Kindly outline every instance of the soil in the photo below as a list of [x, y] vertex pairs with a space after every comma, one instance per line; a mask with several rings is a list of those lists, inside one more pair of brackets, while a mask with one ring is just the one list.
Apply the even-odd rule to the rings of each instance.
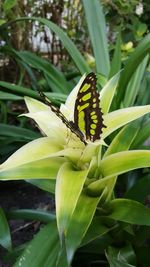
[[[40, 209], [54, 211], [54, 198], [49, 193], [42, 190], [26, 182], [22, 181], [14, 181], [12, 182], [0, 182], [0, 205], [3, 209], [5, 213], [12, 209]], [[32, 222], [21, 220], [10, 220], [9, 223], [11, 234], [13, 247], [16, 247], [32, 239], [35, 233], [38, 232], [40, 225], [38, 222]], [[13, 267], [12, 263], [4, 263], [4, 256], [6, 255], [7, 251], [0, 247], [0, 267]]]

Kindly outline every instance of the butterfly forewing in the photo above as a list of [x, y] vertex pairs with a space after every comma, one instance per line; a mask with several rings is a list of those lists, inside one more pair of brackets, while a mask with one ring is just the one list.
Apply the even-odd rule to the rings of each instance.
[[98, 139], [100, 139], [100, 136], [102, 132], [102, 128], [105, 127], [103, 123], [103, 113], [101, 112], [99, 94], [96, 88], [97, 81], [95, 73], [91, 73], [87, 75], [82, 84], [77, 95], [77, 98], [75, 104], [74, 117], [74, 121], [75, 125], [78, 125], [79, 129], [85, 134], [86, 138], [86, 140], [90, 140], [93, 142]]
[[51, 109], [62, 121], [71, 131], [73, 133], [85, 144], [87, 144], [86, 140], [90, 140], [93, 142], [96, 140], [100, 139], [100, 136], [102, 132], [102, 128], [106, 126], [103, 123], [103, 113], [101, 112], [99, 94], [96, 88], [97, 81], [95, 73], [91, 73], [87, 75], [78, 91], [77, 98], [75, 102], [74, 115], [74, 122], [72, 121], [68, 121], [68, 119], [63, 115], [59, 109], [51, 104], [51, 103], [40, 90], [40, 93], [41, 97], [44, 101]]
[[83, 134], [80, 130], [78, 126], [79, 125], [77, 125], [73, 122], [72, 121], [68, 121], [66, 117], [63, 115], [59, 109], [59, 108], [56, 107], [51, 104], [50, 100], [48, 100], [45, 96], [42, 91], [39, 91], [39, 93], [41, 97], [45, 103], [47, 105], [51, 108], [52, 112], [54, 112], [62, 121], [71, 131], [73, 133], [85, 144], [86, 144], [86, 142]]

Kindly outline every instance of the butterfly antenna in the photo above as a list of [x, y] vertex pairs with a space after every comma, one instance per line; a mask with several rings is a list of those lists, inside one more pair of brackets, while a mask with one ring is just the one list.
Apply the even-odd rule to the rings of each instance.
[[47, 98], [43, 92], [43, 90], [42, 92], [39, 88], [38, 91], [38, 92], [43, 102], [47, 105], [51, 107], [51, 101]]

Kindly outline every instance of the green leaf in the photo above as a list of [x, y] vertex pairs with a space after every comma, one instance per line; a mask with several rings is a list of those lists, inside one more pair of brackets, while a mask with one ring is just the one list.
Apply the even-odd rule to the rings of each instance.
[[92, 183], [87, 187], [87, 192], [91, 195], [95, 196], [99, 196], [104, 188], [107, 188], [108, 192], [109, 192], [108, 197], [109, 198], [112, 191], [114, 187], [116, 181], [116, 177], [119, 175], [129, 171], [132, 170], [140, 168], [149, 167], [150, 165], [150, 151], [142, 150], [137, 150], [133, 151], [125, 151], [116, 153], [108, 156], [100, 161], [99, 171], [99, 175], [100, 177], [104, 177]]
[[13, 94], [4, 92], [0, 92], [0, 99], [3, 100], [10, 100], [15, 101], [24, 99], [22, 98], [24, 97], [17, 96]]
[[31, 179], [55, 179], [57, 175], [57, 173], [60, 167], [63, 164], [64, 160], [60, 157], [59, 159], [57, 156], [57, 161], [55, 157], [53, 158], [47, 158], [39, 160], [35, 160], [34, 162], [30, 162], [13, 168], [14, 167], [4, 169], [0, 169], [0, 180], [12, 180]]
[[[5, 82], [1, 81], [0, 82], [0, 89], [4, 92], [0, 92], [0, 99], [5, 100], [22, 100], [23, 98], [23, 96], [28, 96], [38, 100], [41, 100], [41, 98], [38, 93], [28, 88], [20, 86]], [[53, 103], [57, 101], [57, 100], [61, 102], [65, 102], [67, 95], [59, 93], [54, 93], [44, 92], [45, 94]]]
[[119, 81], [120, 76], [120, 72], [118, 73], [109, 80], [103, 88], [100, 93], [100, 107], [102, 108], [102, 112], [105, 114], [108, 113], [110, 107], [114, 96], [116, 91], [117, 86]]
[[0, 166], [0, 170], [2, 171], [13, 167], [20, 166], [26, 163], [31, 163], [37, 160], [47, 158], [51, 156], [51, 154], [56, 155], [54, 154], [61, 150], [60, 146], [52, 140], [50, 140], [52, 139], [47, 137], [43, 137], [30, 142], [22, 147], [13, 154], [1, 165]]
[[123, 128], [120, 131], [115, 137], [112, 141], [105, 153], [103, 157], [105, 157], [111, 154], [118, 153], [116, 152], [124, 151], [129, 149], [133, 141], [137, 135], [138, 132], [140, 128], [140, 123], [137, 119], [136, 121], [131, 123], [127, 125]]
[[[145, 141], [149, 138], [150, 134], [149, 120], [145, 121], [147, 122], [144, 121], [144, 123], [141, 123], [141, 126], [137, 135], [136, 139], [134, 140], [132, 145], [131, 146], [132, 149], [134, 149], [141, 146], [143, 144], [144, 144]], [[146, 146], [145, 147], [146, 149]]]
[[110, 68], [109, 78], [110, 78], [116, 74], [116, 73], [120, 71], [121, 67], [121, 38], [120, 33], [119, 31], [116, 43], [114, 52], [111, 64], [111, 70]]
[[92, 221], [98, 204], [103, 194], [99, 196], [94, 198], [89, 196], [83, 191], [79, 198], [79, 199], [73, 214], [71, 218], [69, 226], [66, 233], [66, 248], [68, 260], [68, 262], [71, 262], [73, 256], [75, 251], [80, 245]]
[[109, 73], [110, 64], [109, 60], [108, 45], [106, 33], [107, 32], [105, 19], [100, 2], [101, 1], [96, 0], [90, 1], [92, 0], [83, 0], [84, 10], [85, 10], [86, 18], [89, 30], [89, 32], [93, 48], [96, 64], [96, 71], [107, 77]]
[[106, 128], [103, 129], [102, 138], [105, 138], [110, 134], [119, 128], [132, 121], [150, 112], [150, 105], [144, 105], [146, 106], [141, 106], [126, 108], [117, 110], [107, 114], [103, 116], [104, 120], [104, 124], [106, 125]]
[[150, 74], [149, 76], [150, 72], [150, 69], [147, 69], [146, 71], [146, 75], [145, 75], [143, 80], [141, 84], [139, 93], [137, 97], [137, 105], [144, 105], [150, 103]]
[[141, 179], [135, 184], [125, 193], [124, 197], [127, 198], [132, 199], [137, 201], [145, 203], [144, 202], [145, 200], [148, 195], [150, 195], [150, 175], [147, 175]]
[[8, 223], [4, 213], [1, 207], [0, 209], [0, 245], [7, 249], [7, 250], [11, 250], [12, 246], [11, 241], [11, 237]]
[[137, 267], [134, 265], [129, 264], [132, 262], [130, 262], [135, 256], [135, 255], [132, 248], [130, 247], [132, 246], [127, 246], [129, 247], [121, 248], [123, 249], [117, 248], [109, 247], [106, 254], [108, 261], [110, 265], [110, 267]]
[[108, 227], [104, 224], [103, 219], [99, 216], [95, 216], [97, 217], [94, 217], [89, 228], [86, 233], [84, 237], [80, 246], [82, 247], [91, 242], [95, 240], [96, 239], [98, 239], [109, 232], [110, 231], [115, 227], [117, 226], [112, 227]]
[[47, 26], [48, 28], [56, 33], [62, 42], [64, 46], [67, 50], [77, 67], [81, 73], [82, 74], [87, 73], [91, 71], [83, 57], [80, 53], [78, 49], [77, 49], [75, 45], [71, 40], [64, 32], [62, 29], [52, 22], [46, 19], [37, 17], [23, 17], [18, 19], [17, 19], [13, 21], [13, 23], [19, 21], [23, 21], [27, 20], [34, 21], [38, 21], [38, 22], [43, 24]]
[[20, 86], [9, 83], [8, 82], [0, 81], [0, 90], [4, 92], [12, 93], [20, 96], [28, 96], [36, 99], [41, 100], [41, 99], [38, 93], [33, 91], [33, 90]]
[[28, 141], [33, 140], [40, 137], [40, 134], [37, 133], [31, 130], [15, 126], [4, 124], [0, 123], [0, 135], [10, 137], [14, 137], [16, 141], [17, 139], [21, 140], [25, 140]]
[[103, 201], [107, 201], [108, 200], [112, 197], [112, 193], [114, 189], [115, 184], [117, 179], [117, 176], [113, 175], [111, 176], [110, 174], [110, 176], [97, 180], [94, 182], [93, 182], [87, 186], [86, 190], [89, 195], [93, 197], [97, 197], [101, 195], [101, 194], [105, 189], [106, 194], [104, 195], [105, 199], [104, 197]]
[[124, 199], [115, 199], [108, 203], [107, 207], [106, 205], [106, 210], [108, 207], [108, 213], [109, 211], [108, 217], [113, 219], [131, 224], [143, 225], [150, 226], [150, 209], [146, 207], [140, 203], [132, 200]]
[[60, 169], [57, 176], [56, 185], [56, 205], [57, 223], [59, 231], [60, 237], [61, 237], [66, 233], [70, 220], [71, 217], [74, 211], [77, 204], [77, 202], [83, 188], [84, 183], [87, 175], [87, 170], [75, 170], [72, 165], [72, 164], [68, 163], [64, 163]]
[[43, 190], [47, 191], [53, 194], [55, 194], [55, 186], [56, 182], [55, 180], [39, 179], [36, 180], [36, 179], [32, 180], [27, 180], [27, 182], [32, 184]]
[[41, 70], [48, 78], [49, 76], [49, 85], [53, 90], [55, 92], [69, 93], [69, 85], [66, 80], [65, 78], [60, 71], [57, 70], [51, 63], [40, 57], [30, 52], [24, 51], [20, 51], [22, 52], [16, 52], [17, 55], [27, 64], [36, 69]]
[[133, 106], [138, 94], [140, 89], [141, 89], [140, 85], [144, 75], [147, 64], [149, 57], [150, 56], [146, 56], [139, 66], [137, 68], [135, 72], [131, 78], [126, 89], [126, 90], [123, 102], [123, 106], [126, 107]]
[[134, 150], [132, 151], [125, 151], [116, 153], [108, 156], [101, 160], [99, 170], [103, 177], [117, 175], [127, 172], [134, 169], [142, 168], [146, 167], [150, 167], [150, 151], [142, 150]]
[[148, 34], [141, 42], [130, 57], [127, 62], [121, 76], [118, 90], [117, 99], [117, 103], [120, 103], [124, 97], [124, 95], [126, 91], [127, 86], [132, 76], [136, 70], [139, 65], [148, 53], [149, 53], [150, 49], [150, 34]]
[[[57, 262], [60, 249], [60, 245], [57, 228], [56, 223], [56, 221], [53, 222], [43, 227], [40, 231], [33, 239], [26, 248], [15, 264], [14, 263], [13, 267], [18, 267], [22, 266], [23, 267], [30, 267], [32, 262], [32, 267], [39, 267], [43, 266], [46, 267], [51, 266], [49, 267], [54, 267], [58, 266], [56, 264]], [[68, 265], [67, 265], [62, 262], [62, 263], [61, 267], [68, 267]]]
[[18, 219], [31, 220], [29, 221], [34, 220], [39, 221], [47, 223], [54, 221], [56, 217], [55, 216], [54, 214], [47, 212], [43, 210], [26, 209], [20, 209], [18, 210], [12, 210], [7, 213], [7, 216], [9, 219], [18, 220]]
[[7, 11], [14, 7], [17, 3], [17, 0], [5, 0], [4, 5], [3, 3], [3, 7], [4, 11]]

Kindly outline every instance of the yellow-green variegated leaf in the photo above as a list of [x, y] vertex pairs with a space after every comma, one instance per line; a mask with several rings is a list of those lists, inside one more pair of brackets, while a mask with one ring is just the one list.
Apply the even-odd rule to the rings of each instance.
[[21, 165], [27, 163], [33, 162], [47, 157], [53, 155], [62, 149], [57, 142], [57, 140], [53, 140], [47, 137], [43, 137], [35, 140], [25, 145], [18, 150], [7, 159], [4, 163], [0, 165], [0, 170], [1, 170], [9, 168], [13, 168]]
[[33, 98], [27, 97], [28, 96], [24, 97], [25, 102], [30, 113], [35, 113], [40, 111], [38, 110], [43, 111], [49, 111], [49, 107], [43, 103]]
[[118, 175], [122, 174], [135, 169], [141, 168], [150, 167], [150, 151], [142, 150], [136, 150], [132, 151], [124, 151], [113, 154], [108, 156], [101, 160], [99, 170], [99, 175], [100, 175], [104, 177], [90, 184], [87, 188], [87, 192], [91, 195], [96, 197], [100, 195], [103, 189], [107, 187], [109, 193], [106, 200], [110, 197], [116, 182], [116, 179]]
[[57, 138], [57, 142], [60, 144], [64, 145], [66, 136], [67, 136], [67, 129], [65, 125], [59, 117], [52, 111], [50, 107], [34, 99], [27, 97], [26, 96], [25, 101], [27, 106], [29, 110], [29, 113], [25, 114], [24, 115], [33, 119], [34, 119], [43, 133], [52, 138], [55, 139]]
[[61, 237], [65, 235], [70, 221], [70, 219], [75, 208], [79, 197], [83, 188], [84, 183], [87, 176], [87, 174], [88, 170], [78, 170], [74, 168], [72, 164], [68, 163], [64, 163], [60, 169], [57, 176], [56, 185], [56, 208], [57, 220], [58, 228], [60, 236]]
[[88, 195], [87, 196], [86, 190], [83, 190], [79, 198], [74, 211], [71, 217], [69, 226], [66, 233], [66, 249], [68, 261], [70, 263], [75, 252], [75, 251], [80, 245], [92, 221], [98, 204], [105, 193], [105, 189], [98, 197], [92, 197]]
[[119, 128], [132, 121], [150, 112], [150, 105], [144, 105], [146, 106], [141, 106], [133, 107], [117, 110], [106, 115], [104, 115], [104, 123], [106, 126], [107, 127], [103, 129], [102, 137], [103, 139]]
[[108, 200], [111, 197], [112, 193], [113, 192], [117, 177], [115, 176], [107, 176], [109, 177], [105, 177], [93, 182], [87, 186], [86, 191], [89, 196], [96, 197], [100, 196], [105, 189], [106, 193], [103, 198], [103, 202]]
[[120, 76], [120, 72], [118, 73], [109, 80], [103, 88], [100, 93], [100, 107], [102, 108], [102, 112], [105, 114], [107, 114], [111, 105], [116, 89], [119, 81]]
[[99, 171], [103, 176], [104, 177], [112, 175], [117, 175], [136, 169], [141, 168], [150, 167], [150, 151], [144, 150], [134, 150], [130, 151], [124, 151], [113, 154], [108, 156], [101, 160], [99, 167]]
[[133, 122], [128, 124], [129, 125], [124, 126], [114, 138], [103, 156], [103, 158], [111, 154], [117, 153], [117, 152], [129, 150], [130, 147], [140, 128], [140, 124], [138, 120], [137, 120]]
[[3, 169], [4, 168], [0, 168], [0, 180], [18, 180], [25, 179], [23, 180], [32, 179], [56, 179], [57, 174], [59, 169], [64, 162], [64, 159], [61, 157], [57, 157], [57, 160], [54, 156], [54, 158], [46, 158], [29, 162], [25, 164], [20, 164], [20, 166], [7, 168]]

